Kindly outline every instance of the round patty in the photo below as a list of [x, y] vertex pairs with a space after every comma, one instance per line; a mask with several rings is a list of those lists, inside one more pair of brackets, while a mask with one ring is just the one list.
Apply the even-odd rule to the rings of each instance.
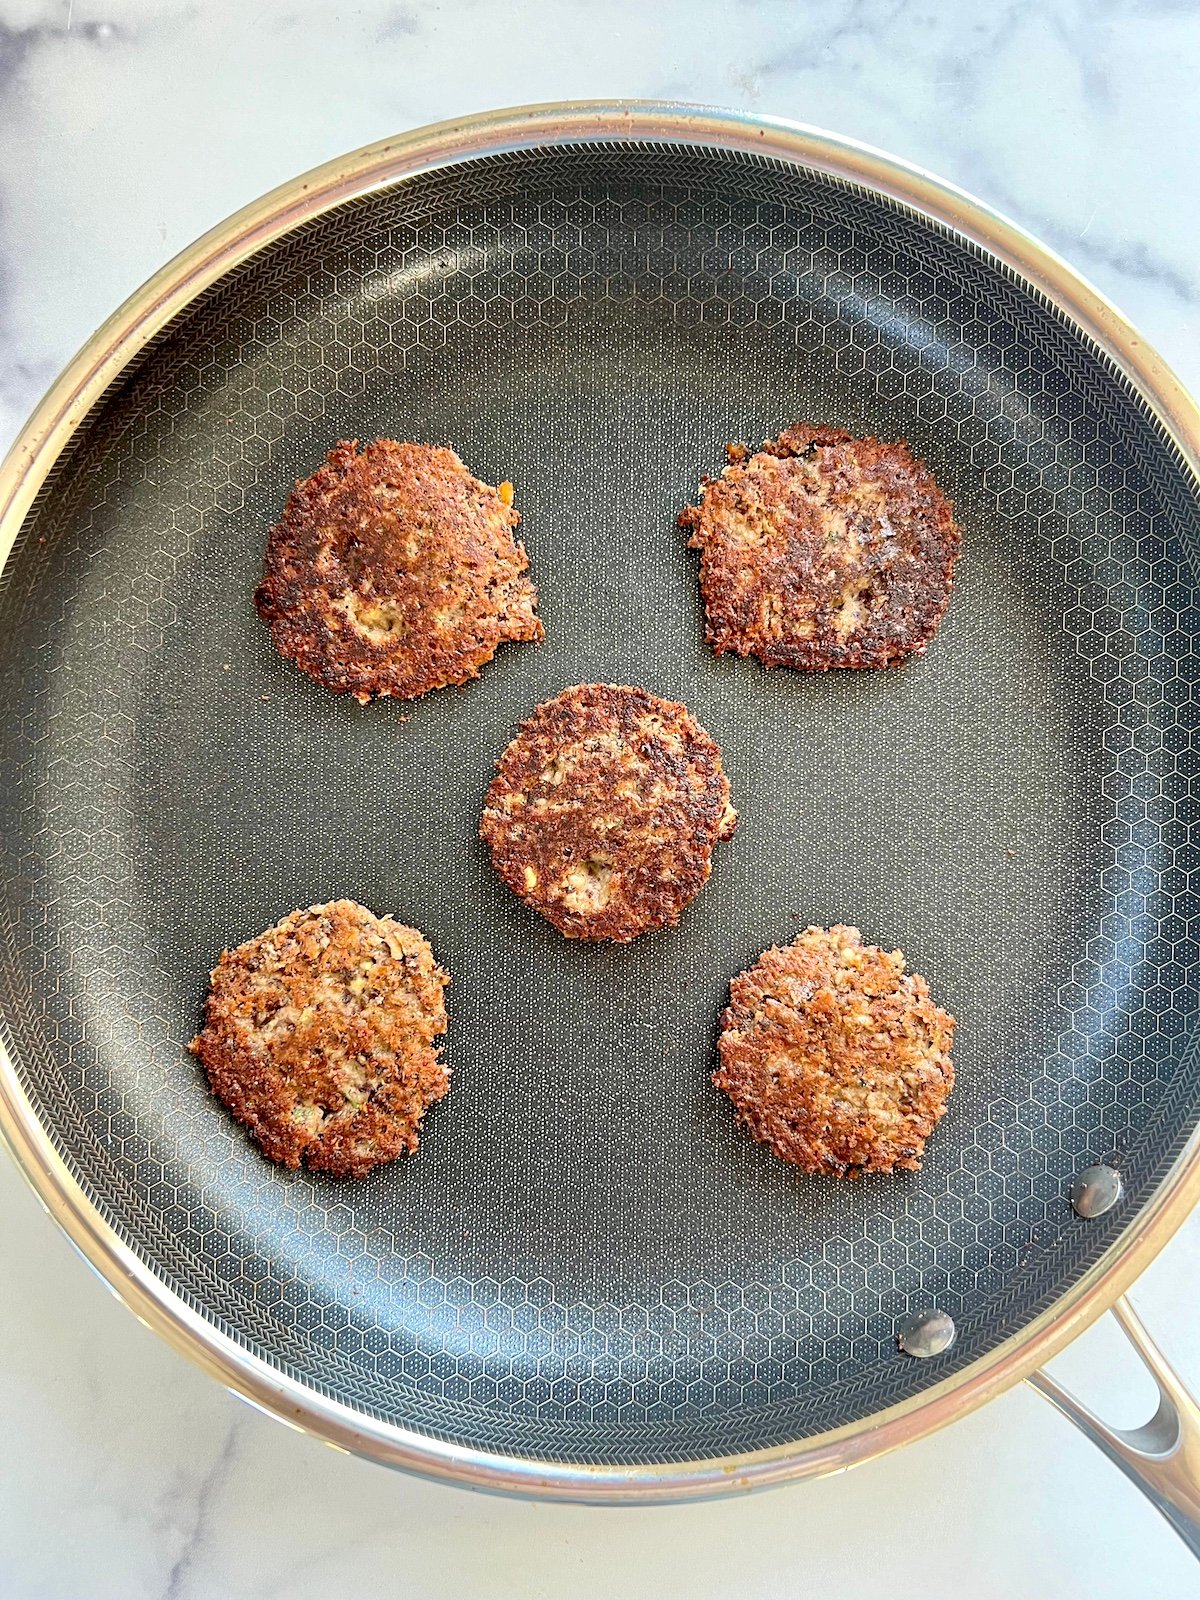
[[569, 938], [626, 942], [647, 931], [674, 924], [708, 879], [714, 845], [732, 834], [737, 820], [717, 744], [680, 704], [658, 698], [641, 688], [587, 683], [568, 689], [536, 708], [501, 757], [487, 794], [481, 829], [498, 873], [510, 888]]
[[539, 640], [543, 635], [526, 554], [511, 532], [519, 521], [509, 483], [493, 488], [473, 477], [452, 449], [380, 439], [359, 451], [356, 442], [340, 442], [317, 472], [295, 485], [278, 524], [270, 532], [255, 603], [277, 649], [317, 682], [336, 693], [349, 692], [364, 705], [374, 695], [415, 698], [428, 691], [474, 678], [504, 640]]
[[434, 1043], [447, 1027], [443, 993], [448, 982], [423, 934], [346, 899], [294, 912], [257, 937], [222, 955], [212, 974], [203, 1027], [189, 1047], [205, 1067], [213, 1091], [246, 1127], [269, 1157], [294, 1169], [301, 1164], [337, 1176], [360, 1176], [418, 1146], [418, 1127], [427, 1108], [447, 1092], [450, 1077]]
[[935, 1004], [922, 977], [906, 973], [903, 954], [864, 945], [858, 929], [838, 925], [827, 930], [811, 926], [788, 947], [767, 949], [755, 966], [732, 980], [730, 1004], [721, 1018], [720, 1065], [712, 1079], [733, 1101], [740, 1121], [778, 1156], [810, 1173], [840, 1175], [919, 1168], [925, 1141], [943, 1114], [955, 1078], [951, 1057], [955, 1019]]
[[948, 501], [923, 462], [914, 459], [905, 443], [854, 438], [840, 429], [796, 424], [751, 456], [744, 446], [728, 446], [729, 463], [720, 478], [703, 480], [701, 504], [680, 513], [679, 526], [691, 531], [690, 546], [701, 550], [700, 580], [706, 615], [706, 638], [716, 653], [755, 654], [764, 664], [806, 669], [887, 667], [926, 651], [948, 607], [961, 536]]

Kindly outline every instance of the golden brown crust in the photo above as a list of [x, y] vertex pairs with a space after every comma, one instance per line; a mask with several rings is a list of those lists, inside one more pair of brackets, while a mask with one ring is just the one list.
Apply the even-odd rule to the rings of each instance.
[[718, 479], [704, 479], [700, 506], [686, 508], [677, 519], [701, 554], [700, 575], [708, 641], [716, 653], [753, 654], [766, 664], [805, 669], [887, 667], [926, 651], [948, 607], [961, 537], [950, 505], [924, 463], [913, 458], [906, 443], [855, 438], [840, 429], [796, 424], [751, 456], [744, 445], [728, 446], [729, 464]]
[[943, 1114], [953, 1083], [954, 1018], [933, 1002], [924, 978], [906, 973], [903, 954], [864, 945], [858, 929], [837, 925], [827, 930], [811, 927], [789, 947], [767, 949], [756, 965], [732, 980], [730, 1004], [721, 1018], [720, 1065], [712, 1080], [733, 1100], [739, 1120], [780, 1158], [812, 1173], [839, 1175], [919, 1169], [925, 1141]]
[[318, 472], [297, 483], [269, 537], [255, 603], [278, 651], [326, 688], [367, 702], [372, 695], [417, 698], [430, 690], [474, 678], [504, 640], [540, 640], [543, 636], [525, 550], [511, 534], [520, 519], [511, 502], [511, 485], [493, 488], [472, 476], [453, 450], [380, 438], [359, 451], [356, 441], [338, 443]]
[[205, 1067], [212, 1089], [271, 1159], [296, 1169], [303, 1160], [310, 1168], [337, 1176], [363, 1176], [375, 1166], [417, 1149], [419, 1124], [427, 1108], [449, 1090], [449, 1070], [439, 1058], [436, 1040], [447, 1028], [443, 993], [448, 981], [422, 934], [389, 918], [377, 917], [353, 901], [344, 900], [293, 912], [270, 930], [222, 955], [213, 974], [202, 1028], [189, 1047]]
[[709, 878], [714, 844], [732, 834], [736, 821], [718, 746], [681, 704], [660, 699], [642, 688], [584, 683], [538, 706], [501, 756], [486, 798], [481, 830], [496, 869], [508, 886], [569, 938], [626, 942], [647, 931], [673, 924]]

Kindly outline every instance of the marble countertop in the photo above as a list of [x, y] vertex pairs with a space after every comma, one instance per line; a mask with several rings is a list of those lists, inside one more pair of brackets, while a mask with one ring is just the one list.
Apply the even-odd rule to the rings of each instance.
[[[77, 344], [149, 273], [225, 214], [293, 173], [361, 144], [434, 119], [508, 104], [591, 96], [671, 97], [746, 107], [815, 123], [896, 152], [971, 190], [1046, 240], [1119, 304], [1191, 386], [1200, 390], [1200, 221], [1194, 165], [1200, 138], [1200, 10], [1188, 0], [828, 0], [822, 7], [795, 0], [540, 0], [327, 4], [312, 0], [209, 0], [183, 8], [146, 0], [0, 0], [0, 448]], [[650, 1510], [603, 1510], [504, 1502], [405, 1478], [328, 1450], [241, 1405], [161, 1344], [104, 1292], [0, 1156], [0, 1438], [0, 1593], [5, 1600], [380, 1595], [784, 1595], [940, 1597], [1182, 1598], [1200, 1593], [1197, 1570], [1167, 1527], [1115, 1470], [1028, 1389], [1019, 1389], [932, 1439], [848, 1475], [729, 1503]], [[1200, 1390], [1200, 1219], [1192, 1220], [1146, 1275], [1133, 1297], [1182, 1374]], [[1055, 1370], [1119, 1423], [1149, 1414], [1149, 1384], [1106, 1319], [1055, 1362]]]

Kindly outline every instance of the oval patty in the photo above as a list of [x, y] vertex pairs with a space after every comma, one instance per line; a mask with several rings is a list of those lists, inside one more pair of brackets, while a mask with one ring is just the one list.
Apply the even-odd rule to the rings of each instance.
[[502, 755], [486, 797], [481, 830], [496, 869], [508, 886], [569, 938], [628, 942], [642, 933], [674, 923], [708, 880], [715, 843], [731, 836], [737, 820], [717, 744], [681, 704], [660, 699], [642, 688], [584, 683], [538, 706]]
[[828, 929], [810, 927], [788, 947], [767, 949], [754, 966], [734, 979], [719, 1038], [720, 1063], [712, 1081], [731, 1098], [741, 1122], [780, 1158], [810, 1173], [838, 1175], [920, 1168], [925, 1141], [943, 1114], [953, 1083], [954, 1018], [932, 1002], [925, 978], [906, 972], [903, 953], [865, 945], [857, 928], [836, 925]]
[[948, 607], [961, 540], [951, 507], [924, 463], [913, 458], [905, 442], [885, 443], [832, 428], [796, 424], [751, 456], [743, 445], [728, 447], [729, 463], [719, 478], [704, 480], [700, 504], [681, 511], [678, 521], [700, 553], [700, 575], [708, 642], [716, 653], [755, 654], [765, 665], [809, 669], [887, 667], [927, 650]]
[[258, 936], [223, 954], [212, 974], [203, 1027], [189, 1047], [203, 1065], [214, 1093], [249, 1130], [267, 1156], [292, 1168], [301, 1165], [337, 1176], [358, 1176], [417, 1147], [419, 1126], [426, 1109], [449, 1090], [449, 1070], [439, 1058], [436, 1040], [447, 1029], [443, 994], [448, 981], [423, 934], [346, 899], [294, 912]]
[[278, 524], [270, 532], [255, 603], [278, 651], [325, 688], [366, 702], [374, 695], [415, 698], [431, 690], [472, 679], [505, 640], [539, 640], [543, 636], [525, 550], [512, 536], [519, 517], [511, 502], [511, 484], [494, 488], [473, 477], [452, 449], [380, 439], [360, 450], [355, 442], [340, 442], [317, 472], [295, 485]]

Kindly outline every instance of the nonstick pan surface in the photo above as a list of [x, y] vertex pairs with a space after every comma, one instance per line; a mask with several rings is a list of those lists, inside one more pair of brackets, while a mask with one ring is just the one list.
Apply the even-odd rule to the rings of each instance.
[[[1200, 1091], [1194, 1055], [1200, 892], [1194, 797], [1198, 610], [1196, 481], [1155, 405], [1076, 320], [996, 256], [913, 207], [768, 144], [720, 149], [718, 119], [682, 119], [671, 138], [634, 121], [594, 137], [446, 156], [393, 182], [362, 169], [338, 205], [275, 222], [135, 356], [127, 342], [90, 414], [59, 427], [62, 450], [18, 534], [0, 593], [0, 742], [7, 871], [2, 976], [9, 1132], [92, 1256], [212, 1369], [284, 1414], [366, 1451], [479, 1481], [621, 1488], [643, 1472], [686, 1488], [695, 1462], [784, 1459], [965, 1385], [1119, 1253], [1186, 1166]], [[338, 439], [384, 435], [451, 444], [483, 479], [513, 479], [546, 627], [544, 645], [505, 645], [477, 682], [409, 705], [331, 698], [276, 655], [251, 603], [266, 534], [289, 489]], [[713, 656], [704, 646], [695, 565], [674, 520], [731, 440], [759, 441], [799, 418], [910, 441], [952, 497], [966, 536], [953, 605], [928, 655], [896, 671], [806, 675]], [[419, 1154], [354, 1184], [273, 1168], [212, 1098], [187, 1051], [215, 956], [296, 908], [342, 895], [423, 928], [449, 972], [451, 1095], [426, 1118]], [[571, 944], [504, 890], [476, 834], [493, 760], [537, 701], [583, 680], [626, 681], [683, 701], [720, 742], [742, 822], [680, 926], [620, 948]], [[958, 1020], [957, 1088], [920, 1173], [842, 1183], [800, 1176], [746, 1137], [710, 1081], [717, 1018], [733, 974], [808, 924], [837, 921], [906, 954]], [[1120, 1167], [1124, 1199], [1100, 1220], [1076, 1218], [1066, 1194], [1078, 1169], [1100, 1160]], [[924, 1363], [897, 1350], [898, 1320], [930, 1307], [955, 1319], [953, 1349]]]

